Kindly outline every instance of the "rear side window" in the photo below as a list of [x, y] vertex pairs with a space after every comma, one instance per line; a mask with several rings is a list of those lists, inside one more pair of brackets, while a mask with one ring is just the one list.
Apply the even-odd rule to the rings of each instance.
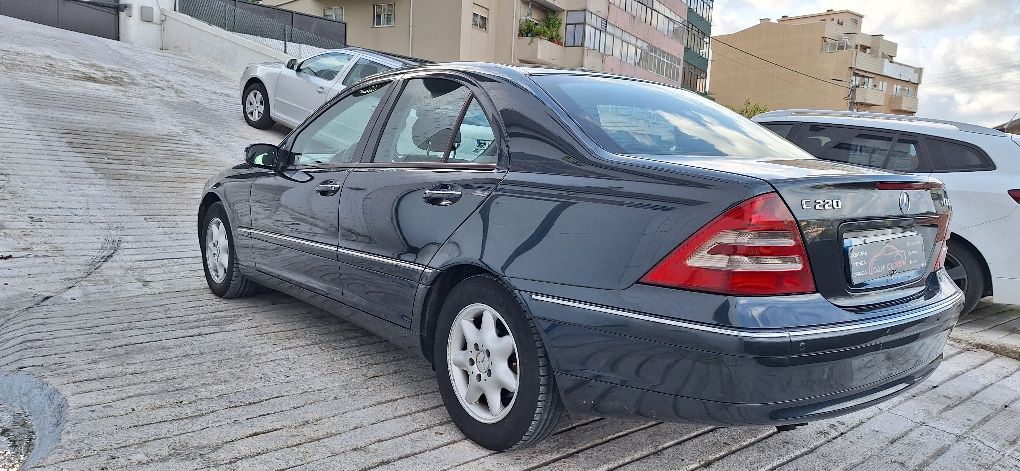
[[391, 68], [367, 59], [362, 58], [357, 61], [348, 74], [346, 78], [342, 82], [344, 86], [348, 86], [357, 82], [366, 77], [391, 70]]
[[409, 80], [392, 111], [379, 143], [375, 156], [374, 162], [410, 163], [415, 162], [448, 163], [496, 163], [497, 155], [493, 128], [481, 107], [468, 89], [459, 83], [444, 79], [426, 78]]
[[939, 173], [995, 170], [995, 166], [989, 158], [980, 150], [974, 147], [953, 142], [935, 139], [927, 139], [927, 145], [931, 153], [933, 172]]
[[919, 150], [919, 140], [905, 135], [897, 139], [897, 135], [876, 130], [848, 128], [835, 126], [811, 124], [799, 139], [801, 147], [816, 156], [823, 159], [902, 172], [924, 172], [926, 167]]
[[689, 92], [666, 86], [623, 79], [557, 74], [534, 76], [535, 80], [578, 125], [591, 139], [608, 152], [635, 155], [720, 156], [732, 158], [750, 158], [773, 157], [796, 159], [810, 158], [801, 149], [755, 123], [711, 101]]

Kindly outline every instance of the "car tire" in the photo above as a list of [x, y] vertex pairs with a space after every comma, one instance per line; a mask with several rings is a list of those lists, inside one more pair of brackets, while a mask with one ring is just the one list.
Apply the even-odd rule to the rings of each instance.
[[200, 231], [200, 243], [205, 277], [211, 291], [218, 296], [224, 298], [235, 298], [249, 295], [257, 290], [258, 285], [240, 273], [236, 260], [236, 251], [231, 227], [224, 208], [221, 202], [216, 202], [207, 209]]
[[270, 106], [267, 92], [265, 86], [260, 82], [254, 82], [245, 88], [242, 98], [242, 110], [246, 121], [249, 125], [258, 129], [270, 129], [275, 123], [270, 114]]
[[983, 265], [977, 257], [968, 247], [951, 239], [948, 244], [948, 252], [945, 263], [945, 267], [950, 276], [965, 294], [965, 302], [961, 315], [966, 314], [972, 310], [984, 295], [985, 289], [985, 279]]
[[[490, 450], [501, 451], [525, 447], [541, 441], [553, 431], [565, 409], [557, 392], [548, 355], [534, 322], [524, 307], [498, 279], [488, 275], [476, 275], [461, 281], [449, 293], [439, 315], [434, 346], [435, 369], [443, 401], [453, 421], [468, 438]], [[498, 396], [499, 408], [489, 407], [489, 400]], [[515, 392], [505, 388], [516, 376]]]

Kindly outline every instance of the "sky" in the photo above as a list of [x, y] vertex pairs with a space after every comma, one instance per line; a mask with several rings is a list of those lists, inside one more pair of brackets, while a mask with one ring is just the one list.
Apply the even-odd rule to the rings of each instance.
[[828, 0], [714, 0], [712, 35], [732, 33], [757, 24], [760, 18], [776, 19], [784, 15], [792, 16], [833, 10], [847, 9], [863, 14], [863, 32], [869, 34], [884, 34], [887, 39], [898, 44], [896, 61], [924, 68], [919, 94], [918, 116], [955, 120], [987, 126], [1000, 125], [1015, 115], [1020, 119], [1020, 0], [856, 0], [852, 2]]

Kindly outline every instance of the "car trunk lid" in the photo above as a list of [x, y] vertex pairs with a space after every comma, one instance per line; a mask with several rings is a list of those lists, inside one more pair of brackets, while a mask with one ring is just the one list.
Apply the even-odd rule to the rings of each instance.
[[900, 174], [817, 159], [784, 159], [673, 158], [660, 156], [642, 156], [646, 158], [759, 178], [771, 184], [792, 212], [800, 227], [818, 292], [834, 304], [853, 310], [876, 305], [901, 302], [922, 294], [929, 274], [934, 270], [942, 248], [950, 211], [949, 202], [941, 183], [931, 178]]

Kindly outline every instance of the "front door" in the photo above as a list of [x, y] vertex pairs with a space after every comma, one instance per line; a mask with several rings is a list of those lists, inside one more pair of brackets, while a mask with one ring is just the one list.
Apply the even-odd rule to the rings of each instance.
[[467, 86], [456, 81], [433, 78], [414, 78], [407, 81], [382, 130], [376, 148], [366, 148], [364, 165], [349, 174], [344, 186], [339, 215], [340, 243], [339, 253], [346, 303], [402, 326], [409, 326], [414, 293], [426, 265], [439, 248], [484, 200], [505, 175], [505, 165], [499, 165], [500, 146], [489, 117]]
[[331, 96], [330, 92], [336, 82], [343, 74], [352, 58], [349, 54], [337, 52], [327, 52], [304, 60], [294, 70], [286, 69], [280, 72], [275, 88], [275, 96], [273, 104], [276, 114], [295, 125], [300, 124]]
[[291, 156], [289, 164], [280, 172], [268, 172], [254, 180], [251, 192], [252, 227], [250, 233], [254, 250], [256, 269], [326, 295], [340, 297], [340, 275], [337, 265], [338, 225], [337, 213], [343, 184], [350, 174], [349, 166], [360, 158], [359, 151], [368, 125], [389, 87], [386, 82], [360, 88], [341, 99], [315, 117], [290, 140], [288, 149]]

